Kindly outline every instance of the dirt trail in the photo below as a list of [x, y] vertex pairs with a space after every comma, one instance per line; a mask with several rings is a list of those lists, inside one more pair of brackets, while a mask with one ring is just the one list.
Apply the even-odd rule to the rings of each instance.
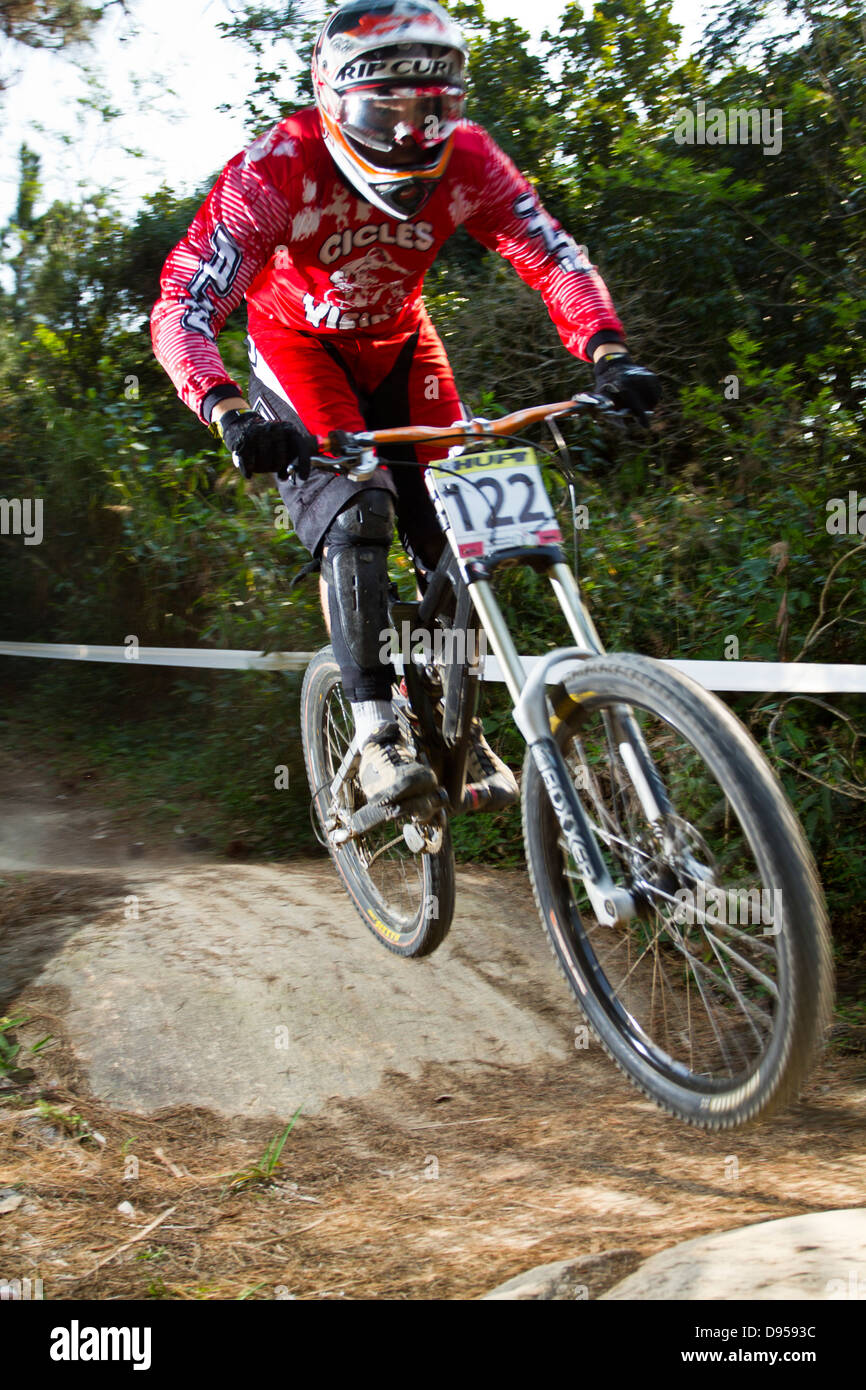
[[[254, 1297], [475, 1296], [535, 1263], [617, 1249], [637, 1253], [599, 1262], [592, 1298], [643, 1257], [685, 1238], [753, 1221], [862, 1204], [866, 1189], [864, 1060], [829, 1054], [798, 1107], [762, 1128], [732, 1135], [700, 1134], [666, 1118], [628, 1086], [596, 1045], [575, 1049], [576, 1014], [546, 947], [524, 876], [466, 868], [458, 877], [458, 910], [449, 939], [429, 961], [404, 961], [384, 952], [355, 915], [325, 860], [246, 865], [204, 858], [163, 844], [142, 853], [132, 830], [101, 808], [88, 789], [58, 787], [7, 757], [0, 764], [0, 1012], [29, 1015], [20, 1062], [36, 1073], [0, 1111], [0, 1183], [25, 1199], [0, 1218], [0, 1272], [43, 1277], [48, 1297], [234, 1297], [255, 1287]], [[226, 1194], [228, 1176], [249, 1165], [300, 1106], [276, 1186]], [[111, 1253], [171, 1207], [151, 1236], [117, 1255]], [[26, 1046], [47, 1032], [57, 1041], [34, 1057]], [[121, 1201], [133, 1203], [134, 1218], [117, 1213]]]

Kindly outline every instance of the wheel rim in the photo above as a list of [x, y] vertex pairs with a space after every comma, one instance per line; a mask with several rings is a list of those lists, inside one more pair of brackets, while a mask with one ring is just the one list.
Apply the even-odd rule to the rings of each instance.
[[737, 812], [708, 764], [678, 728], [643, 707], [631, 707], [675, 810], [688, 807], [691, 816], [667, 816], [663, 836], [650, 827], [613, 738], [604, 700], [582, 702], [580, 732], [564, 730], [560, 745], [614, 883], [638, 894], [641, 915], [614, 928], [599, 925], [548, 801], [544, 816], [554, 882], [560, 883], [560, 949], [593, 984], [593, 998], [633, 1051], [671, 1081], [709, 1094], [747, 1086], [775, 1039], [786, 993], [782, 987], [786, 965], [784, 911], [780, 887], [765, 883], [759, 856]]

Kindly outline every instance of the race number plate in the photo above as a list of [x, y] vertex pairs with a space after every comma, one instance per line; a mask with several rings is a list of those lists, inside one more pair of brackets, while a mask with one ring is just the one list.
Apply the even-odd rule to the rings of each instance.
[[530, 447], [468, 454], [433, 463], [427, 475], [447, 515], [453, 548], [461, 562], [495, 554], [506, 549], [559, 545], [561, 535], [534, 451]]

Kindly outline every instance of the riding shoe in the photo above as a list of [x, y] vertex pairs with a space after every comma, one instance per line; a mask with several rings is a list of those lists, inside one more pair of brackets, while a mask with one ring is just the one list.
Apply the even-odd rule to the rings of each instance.
[[[493, 811], [502, 810], [519, 799], [519, 788], [513, 773], [493, 751], [486, 740], [481, 720], [476, 716], [472, 721], [465, 777], [464, 810], [480, 810]], [[409, 699], [405, 678], [400, 682], [399, 693], [405, 699]], [[416, 717], [410, 708], [409, 718], [413, 725], [417, 725]], [[437, 708], [441, 718], [441, 701]]]
[[383, 801], [396, 802], [436, 791], [437, 781], [431, 769], [418, 761], [411, 753], [396, 723], [388, 723], [381, 726], [366, 740], [361, 751], [358, 779], [368, 803]]
[[466, 792], [469, 808], [477, 804], [485, 810], [500, 810], [512, 804], [518, 799], [519, 791], [517, 781], [509, 768], [491, 749], [485, 738], [481, 720], [477, 717], [472, 720], [470, 740], [467, 753], [466, 778]]

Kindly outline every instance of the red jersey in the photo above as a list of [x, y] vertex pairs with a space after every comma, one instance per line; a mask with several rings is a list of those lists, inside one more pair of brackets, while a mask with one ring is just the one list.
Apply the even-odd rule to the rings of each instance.
[[420, 213], [403, 223], [382, 213], [348, 187], [325, 146], [315, 107], [284, 119], [227, 164], [184, 237], [167, 258], [161, 278], [161, 293], [151, 317], [154, 352], [174, 383], [181, 399], [199, 414], [207, 392], [230, 381], [215, 342], [228, 314], [246, 297], [252, 316], [309, 333], [379, 339], [414, 328], [421, 314], [423, 277], [445, 241], [461, 225], [486, 247], [502, 253], [530, 286], [540, 291], [567, 350], [586, 360], [588, 343], [599, 332], [626, 338], [606, 287], [585, 253], [544, 209], [532, 187], [484, 129], [465, 121], [458, 126], [447, 171]]

